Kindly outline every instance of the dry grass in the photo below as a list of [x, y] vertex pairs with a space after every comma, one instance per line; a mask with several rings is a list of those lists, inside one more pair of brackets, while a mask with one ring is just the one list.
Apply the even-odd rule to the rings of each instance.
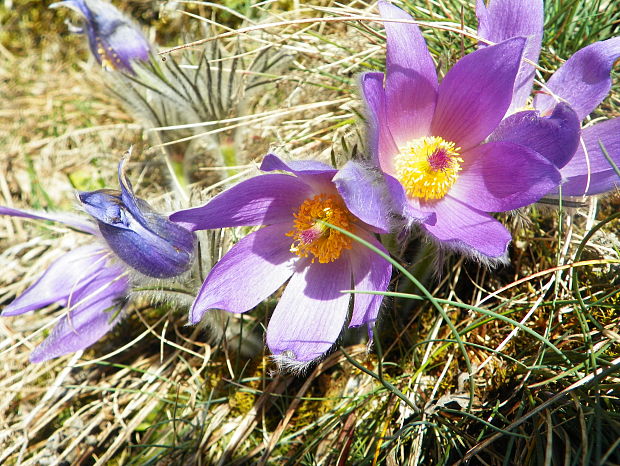
[[[474, 464], [587, 464], [620, 462], [619, 375], [620, 361], [618, 195], [612, 194], [571, 212], [539, 207], [505, 218], [515, 235], [509, 265], [491, 271], [457, 257], [446, 257], [440, 278], [428, 274], [437, 251], [416, 240], [398, 260], [426, 286], [435, 300], [419, 298], [420, 291], [401, 273], [394, 275], [394, 296], [386, 299], [374, 349], [368, 353], [359, 332], [346, 332], [338, 349], [302, 378], [278, 373], [261, 344], [272, 300], [237, 321], [230, 321], [226, 332], [186, 326], [186, 307], [137, 295], [130, 316], [109, 336], [86, 351], [34, 366], [27, 356], [62, 312], [55, 307], [0, 321], [0, 464], [453, 464], [473, 457]], [[256, 30], [220, 40], [230, 57], [212, 65], [226, 69], [240, 44], [250, 57], [266, 45], [288, 56], [287, 66], [222, 121], [213, 122], [196, 132], [219, 130], [200, 139], [234, 144], [238, 165], [231, 178], [230, 167], [201, 163], [204, 147], [193, 158], [192, 170], [217, 174], [213, 177], [198, 176], [188, 190], [194, 202], [208, 197], [219, 188], [255, 171], [254, 163], [270, 150], [296, 158], [320, 158], [340, 164], [364, 150], [356, 78], [360, 72], [383, 67], [384, 41], [378, 23], [348, 20], [347, 15], [370, 17], [376, 11], [361, 1], [346, 7], [333, 2], [270, 2], [259, 8], [237, 7], [248, 19], [190, 2], [181, 6], [195, 17], [172, 12], [163, 20], [153, 13], [158, 2], [132, 1], [124, 4], [169, 47], [205, 36], [204, 18]], [[153, 133], [165, 141], [166, 131], [147, 132], [106, 89], [104, 74], [87, 55], [81, 38], [67, 34], [62, 15], [47, 10], [34, 1], [0, 8], [0, 77], [4, 84], [0, 98], [0, 205], [67, 210], [74, 208], [74, 190], [114, 186], [118, 159], [131, 143], [144, 150], [131, 166], [138, 193], [163, 207], [185, 202], [174, 193], [161, 148], [155, 147]], [[80, 241], [78, 234], [55, 227], [0, 216], [0, 303], [7, 303], [29, 285], [51, 261]], [[409, 6], [430, 25], [422, 28], [442, 71], [476, 43], [444, 28], [460, 28], [460, 2], [431, 1]], [[544, 52], [543, 67], [552, 69], [584, 43], [563, 16], [547, 26], [555, 47]], [[230, 237], [210, 235], [209, 254], [221, 256]], [[601, 111], [608, 118], [619, 115], [618, 86]], [[475, 28], [471, 6], [463, 6], [464, 24]], [[546, 7], [562, 12], [563, 2], [557, 0]], [[591, 40], [607, 38], [611, 31], [602, 29]], [[304, 23], [310, 17], [342, 19]], [[208, 34], [227, 33], [226, 27], [215, 27]]]

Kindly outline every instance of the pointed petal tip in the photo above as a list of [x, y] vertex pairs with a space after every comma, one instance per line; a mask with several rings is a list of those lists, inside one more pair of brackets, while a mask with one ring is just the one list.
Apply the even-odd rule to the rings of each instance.
[[270, 152], [264, 156], [259, 169], [262, 171], [267, 171], [271, 170], [271, 167], [278, 166], [284, 163], [275, 153]]
[[383, 21], [387, 37], [385, 93], [386, 121], [395, 142], [399, 145], [418, 137], [427, 135], [430, 127], [437, 100], [438, 81], [434, 62], [419, 28], [412, 17], [402, 9], [388, 3], [378, 4], [381, 16], [388, 21]]
[[437, 105], [431, 127], [432, 134], [454, 142], [465, 151], [481, 143], [498, 126], [512, 102], [514, 86], [523, 53], [526, 39], [522, 37], [516, 37], [497, 44], [479, 49], [461, 58], [447, 73], [439, 87]]
[[[581, 120], [590, 114], [609, 94], [612, 84], [611, 73], [617, 61], [620, 57], [620, 37], [615, 37], [591, 44], [575, 52], [551, 77], [547, 83], [547, 88], [561, 99], [569, 103]], [[534, 100], [535, 107], [546, 112], [556, 104], [556, 98], [547, 93], [539, 93]]]
[[300, 179], [291, 175], [269, 173], [248, 179], [220, 193], [204, 205], [175, 212], [169, 216], [170, 220], [192, 231], [227, 227], [265, 225], [292, 221], [292, 214], [298, 207], [311, 193], [310, 187]]
[[389, 1], [383, 0], [378, 1], [378, 8], [380, 13], [382, 17], [398, 19], [406, 19], [413, 20], [413, 18], [405, 11], [401, 8], [393, 4]]
[[299, 177], [325, 174], [328, 175], [335, 175], [336, 169], [322, 162], [315, 160], [292, 160], [286, 161], [280, 157], [273, 153], [269, 153], [264, 158], [259, 169], [262, 171], [286, 171]]
[[190, 310], [190, 312], [188, 318], [188, 325], [196, 325], [201, 322], [202, 319], [207, 310], [208, 309], [197, 309], [196, 307], [196, 303], [195, 301]]
[[[484, 0], [476, 0], [476, 15], [478, 19], [478, 34], [481, 38], [494, 43], [498, 43], [510, 38], [519, 36], [528, 37], [523, 56], [534, 63], [538, 62], [542, 42], [544, 18], [543, 0], [493, 0], [486, 6]], [[535, 74], [535, 67], [530, 63], [522, 60], [515, 84], [513, 98], [508, 112], [524, 107], [531, 93]], [[479, 47], [487, 47], [486, 43], [480, 42]]]

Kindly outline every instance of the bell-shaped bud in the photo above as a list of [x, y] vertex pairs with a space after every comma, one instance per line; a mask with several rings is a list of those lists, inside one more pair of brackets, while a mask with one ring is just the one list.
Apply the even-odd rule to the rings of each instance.
[[100, 233], [114, 253], [128, 265], [145, 275], [158, 278], [168, 278], [177, 276], [187, 271], [190, 267], [194, 258], [196, 246], [196, 238], [194, 233], [154, 211], [147, 202], [135, 196], [131, 185], [125, 174], [124, 166], [126, 158], [119, 165], [119, 177], [120, 191], [106, 189], [90, 192], [79, 193], [79, 198], [87, 212], [97, 220]]
[[51, 4], [49, 8], [67, 7], [76, 11], [84, 18], [84, 29], [72, 29], [78, 32], [85, 32], [88, 38], [90, 48], [97, 61], [106, 68], [110, 69], [126, 71], [133, 73], [132, 60], [139, 60], [144, 61], [149, 60], [150, 44], [136, 25], [115, 7], [110, 3], [100, 0], [66, 0]]

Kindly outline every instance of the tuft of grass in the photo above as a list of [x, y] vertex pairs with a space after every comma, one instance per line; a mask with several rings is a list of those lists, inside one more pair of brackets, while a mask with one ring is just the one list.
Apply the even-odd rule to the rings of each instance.
[[[346, 332], [338, 348], [301, 378], [278, 373], [262, 346], [262, 333], [275, 302], [271, 299], [241, 319], [219, 314], [219, 329], [186, 326], [186, 306], [138, 298], [124, 324], [87, 351], [38, 365], [28, 364], [28, 355], [59, 315], [55, 307], [0, 321], [0, 463], [5, 464], [413, 464], [620, 464], [620, 241], [618, 233], [620, 198], [615, 193], [570, 211], [539, 207], [503, 218], [515, 234], [509, 264], [491, 271], [456, 256], [447, 257], [438, 277], [429, 272], [434, 261], [413, 259], [437, 255], [431, 247], [417, 239], [397, 260], [400, 269], [386, 297], [373, 348], [369, 352], [359, 332]], [[270, 149], [295, 158], [319, 158], [340, 165], [353, 156], [364, 156], [363, 110], [355, 83], [360, 72], [384, 69], [384, 34], [378, 21], [350, 19], [377, 15], [374, 2], [282, 1], [175, 2], [176, 8], [159, 11], [159, 2], [140, 0], [118, 4], [167, 48], [217, 36], [223, 54], [209, 59], [208, 66], [233, 72], [231, 62], [253, 59], [266, 48], [287, 57], [286, 65], [235, 114], [203, 115], [205, 127], [241, 135], [227, 140], [237, 160], [235, 168], [210, 155], [211, 146], [201, 136], [190, 170], [196, 182], [186, 187], [196, 204], [251, 172], [253, 164]], [[109, 83], [88, 54], [82, 38], [68, 33], [62, 21], [70, 15], [45, 9], [38, 1], [0, 5], [0, 78], [10, 86], [0, 97], [0, 203], [22, 207], [72, 209], [72, 190], [114, 186], [116, 160], [132, 144], [143, 149], [133, 167], [140, 170], [139, 192], [163, 206], [170, 201], [171, 179], [144, 120], [137, 121], [108, 90]], [[57, 227], [1, 217], [0, 304], [7, 303], [31, 283], [59, 253], [74, 246], [76, 236]], [[545, 2], [545, 35], [541, 66], [551, 72], [580, 47], [618, 34], [619, 14], [607, 1], [552, 0]], [[441, 74], [476, 45], [474, 6], [454, 0], [405, 1], [399, 3], [423, 23], [422, 29]], [[248, 229], [209, 233], [202, 256], [215, 260]], [[620, 113], [617, 78], [610, 97], [602, 104], [598, 115], [610, 118]], [[170, 54], [179, 63], [214, 46], [208, 43]]]

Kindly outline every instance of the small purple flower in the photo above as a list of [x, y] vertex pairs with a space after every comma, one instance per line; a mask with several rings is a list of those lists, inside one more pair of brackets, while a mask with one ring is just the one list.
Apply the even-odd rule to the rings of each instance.
[[[377, 183], [357, 164], [350, 162], [339, 171], [318, 162], [309, 161], [285, 163], [273, 154], [265, 156], [261, 167], [263, 171], [281, 170], [291, 174], [267, 174], [247, 180], [217, 196], [204, 206], [174, 213], [170, 219], [192, 230], [257, 225], [267, 225], [240, 240], [215, 266], [206, 279], [190, 311], [190, 323], [198, 323], [208, 309], [221, 309], [235, 313], [243, 313], [254, 307], [288, 282], [270, 320], [267, 332], [267, 344], [278, 360], [286, 366], [299, 369], [323, 355], [331, 348], [341, 332], [348, 313], [350, 297], [341, 291], [353, 288], [362, 291], [386, 291], [391, 273], [391, 265], [381, 257], [343, 234], [326, 226], [323, 221], [333, 224], [357, 235], [384, 251], [372, 232], [387, 232], [389, 228], [385, 204]], [[355, 294], [350, 327], [368, 325], [370, 331], [377, 317], [382, 295]]]
[[134, 196], [131, 184], [124, 173], [125, 159], [119, 164], [118, 177], [121, 190], [117, 191], [108, 189], [79, 193], [79, 198], [85, 209], [97, 222], [101, 236], [105, 239], [112, 251], [127, 264], [145, 275], [158, 278], [171, 278], [186, 272], [191, 266], [195, 255], [196, 239], [195, 234], [154, 211], [147, 202]]
[[[533, 103], [535, 108], [544, 115], [548, 115], [567, 103], [576, 113], [580, 121], [585, 118], [608, 96], [612, 83], [610, 74], [615, 62], [620, 58], [620, 36], [585, 46], [574, 54], [550, 78], [542, 92], [537, 94]], [[570, 153], [558, 159], [549, 158], [560, 170], [563, 180], [561, 191], [563, 195], [577, 196], [597, 194], [612, 190], [620, 180], [600, 148], [599, 140], [616, 164], [620, 163], [620, 118], [614, 118], [588, 126], [581, 131], [581, 143]], [[527, 57], [536, 62], [541, 45], [543, 29], [543, 0], [491, 0], [487, 7], [482, 0], [478, 0], [477, 11], [479, 21], [478, 36], [495, 42], [523, 35], [529, 35], [528, 43], [535, 53]], [[495, 140], [504, 140], [507, 133], [511, 133], [513, 142], [530, 145], [531, 139], [528, 128], [528, 118], [535, 112], [522, 112], [509, 116], [502, 124], [502, 132], [491, 137]], [[527, 80], [519, 89], [515, 88], [513, 109], [524, 106], [532, 90], [533, 80]], [[535, 70], [531, 64], [521, 63], [520, 74], [531, 74]]]
[[91, 51], [99, 63], [106, 68], [110, 69], [127, 71], [133, 74], [132, 61], [137, 60], [148, 61], [151, 48], [149, 43], [135, 24], [110, 3], [100, 0], [66, 0], [51, 4], [49, 8], [67, 7], [76, 11], [81, 14], [85, 22], [85, 28]]
[[[386, 19], [387, 47], [386, 74], [373, 72], [364, 74], [360, 81], [368, 109], [372, 154], [374, 161], [383, 171], [393, 198], [395, 210], [410, 223], [417, 223], [440, 244], [486, 259], [501, 260], [505, 258], [511, 237], [501, 223], [491, 217], [488, 213], [512, 210], [536, 201], [559, 184], [560, 176], [555, 166], [535, 149], [509, 141], [485, 141], [497, 127], [511, 104], [513, 90], [526, 44], [526, 38], [515, 38], [476, 51], [459, 60], [439, 85], [434, 64], [420, 31], [406, 12], [381, 0], [379, 7], [382, 17]], [[541, 118], [532, 118], [532, 135], [550, 157], [561, 157], [576, 144], [578, 136], [567, 130], [575, 118], [570, 108], [561, 108], [551, 122], [541, 122]]]
[[[124, 305], [129, 287], [128, 273], [123, 266], [114, 262], [111, 253], [97, 244], [89, 244], [75, 249], [63, 255], [50, 266], [37, 281], [1, 311], [1, 316], [13, 316], [36, 310], [51, 304], [56, 303], [66, 308], [68, 312], [62, 317], [50, 334], [30, 355], [31, 362], [41, 362], [89, 347], [110, 331], [122, 318]], [[89, 234], [95, 233], [90, 224], [81, 221], [67, 215], [59, 215], [29, 212], [0, 206], [0, 215], [5, 215], [60, 222]]]
[[196, 241], [194, 234], [152, 210], [148, 204], [135, 196], [124, 172], [125, 158], [119, 165], [119, 179], [121, 191], [103, 190], [78, 194], [86, 211], [96, 219], [97, 226], [80, 218], [67, 214], [53, 214], [23, 211], [0, 206], [0, 215], [6, 215], [59, 222], [96, 237], [102, 237], [110, 248], [105, 248], [101, 241], [77, 248], [63, 255], [52, 264], [35, 283], [5, 308], [0, 315], [11, 316], [35, 310], [57, 302], [68, 310], [44, 342], [34, 350], [30, 357], [32, 362], [40, 362], [89, 347], [106, 334], [121, 320], [129, 288], [129, 266], [145, 275], [160, 278], [167, 278], [180, 275], [189, 269], [193, 260]]

